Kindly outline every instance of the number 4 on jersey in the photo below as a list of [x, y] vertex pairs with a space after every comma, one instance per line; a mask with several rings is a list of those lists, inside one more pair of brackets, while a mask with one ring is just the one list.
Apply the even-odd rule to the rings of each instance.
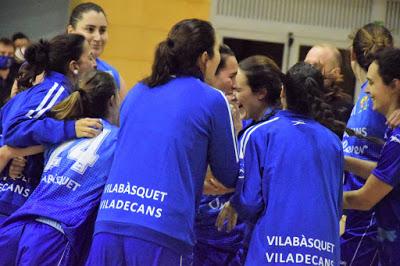
[[110, 129], [103, 129], [102, 133], [96, 137], [79, 142], [78, 144], [71, 148], [68, 154], [68, 159], [74, 160], [76, 162], [72, 165], [71, 169], [81, 174], [85, 174], [84, 173], [88, 167], [92, 167], [95, 163], [98, 160], [99, 156], [97, 152], [100, 146], [106, 137], [110, 133]]
[[77, 141], [73, 140], [64, 143], [59, 146], [52, 152], [48, 161], [44, 169], [44, 173], [54, 167], [58, 167], [63, 157], [59, 155], [69, 148], [69, 152], [67, 158], [75, 161], [71, 168], [73, 170], [81, 174], [83, 174], [89, 166], [93, 166], [99, 157], [97, 153], [100, 146], [106, 137], [110, 133], [110, 129], [103, 129], [102, 133], [98, 136], [94, 138], [88, 139], [83, 140], [79, 142], [74, 146], [70, 148], [71, 145]]
[[59, 155], [71, 145], [73, 141], [71, 140], [72, 141], [65, 142], [57, 147], [51, 154], [47, 163], [44, 168], [44, 172], [45, 172], [53, 168], [54, 167], [58, 167], [60, 164], [62, 157]]

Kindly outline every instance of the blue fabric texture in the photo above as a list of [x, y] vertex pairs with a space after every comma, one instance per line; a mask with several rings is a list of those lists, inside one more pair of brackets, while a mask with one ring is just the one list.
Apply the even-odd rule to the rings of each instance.
[[45, 152], [46, 162], [40, 183], [22, 207], [10, 216], [4, 224], [9, 225], [28, 219], [33, 219], [37, 217], [44, 217], [59, 222], [72, 249], [78, 257], [88, 250], [93, 233], [95, 220], [102, 192], [112, 164], [118, 132], [118, 128], [103, 120], [103, 130], [96, 138], [84, 138], [71, 140], [60, 145], [54, 145]]
[[238, 170], [237, 146], [230, 109], [225, 96], [219, 91], [209, 86], [198, 79], [190, 77], [182, 77], [173, 79], [162, 86], [150, 88], [139, 82], [129, 93], [121, 106], [121, 126], [116, 149], [119, 158], [114, 160], [101, 201], [96, 226], [96, 233], [105, 232], [136, 237], [174, 249], [178, 253], [190, 254], [195, 243], [194, 227], [196, 208], [200, 201], [206, 169], [208, 164], [218, 180], [228, 187], [235, 187]]
[[[75, 137], [75, 122], [58, 120], [48, 117], [48, 113], [52, 107], [67, 97], [70, 93], [72, 89], [72, 85], [66, 76], [56, 72], [49, 72], [46, 76], [43, 82], [33, 87], [18, 94], [9, 101], [1, 110], [1, 145], [5, 144], [15, 147], [26, 147], [36, 145], [50, 145], [59, 143]], [[26, 158], [27, 162], [21, 177], [15, 180], [11, 179], [8, 174], [8, 167], [5, 168], [1, 174], [0, 185], [0, 213], [10, 215], [24, 203], [38, 183], [43, 169], [43, 155], [34, 155]]]
[[255, 125], [246, 130], [240, 142], [240, 174], [235, 193], [231, 201], [232, 205], [239, 213], [239, 217], [255, 223], [246, 260], [246, 265], [264, 265], [269, 263], [275, 265], [281, 265], [293, 263], [303, 264], [312, 263], [327, 265], [338, 265], [340, 256], [339, 239], [339, 221], [341, 216], [342, 198], [343, 150], [339, 139], [335, 134], [312, 119], [286, 111], [281, 111], [267, 121]]
[[[345, 232], [341, 237], [341, 258], [349, 265], [365, 265], [366, 263], [376, 265], [378, 244], [376, 240], [377, 232], [375, 217], [372, 210], [368, 211], [346, 210], [345, 214], [347, 215]], [[372, 100], [365, 90], [369, 83], [365, 82], [362, 86], [356, 103], [353, 109], [349, 120], [346, 126], [365, 136], [370, 136], [379, 138], [383, 140], [386, 128], [385, 121], [385, 117], [377, 112], [373, 111], [373, 105]], [[378, 161], [382, 146], [353, 136], [349, 136], [345, 133], [342, 140], [344, 155], [372, 161]], [[355, 175], [349, 172], [345, 172], [344, 187], [344, 191], [356, 190], [362, 187], [365, 182], [362, 178]]]

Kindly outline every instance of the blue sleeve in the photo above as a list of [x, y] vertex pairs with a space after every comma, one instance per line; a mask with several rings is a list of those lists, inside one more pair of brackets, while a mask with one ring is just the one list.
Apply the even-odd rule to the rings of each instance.
[[236, 137], [233, 125], [232, 117], [230, 111], [228, 102], [221, 92], [216, 99], [212, 112], [212, 120], [211, 122], [212, 126], [210, 135], [211, 137], [208, 149], [208, 161], [212, 172], [217, 179], [226, 187], [234, 187], [236, 183], [239, 167]]
[[381, 153], [381, 156], [378, 162], [377, 166], [372, 172], [377, 178], [386, 183], [394, 187], [400, 185], [400, 134], [393, 134], [390, 138], [385, 144]]
[[53, 119], [46, 116], [48, 111], [50, 111], [52, 107], [68, 96], [68, 94], [62, 87], [62, 91], [55, 93], [53, 97], [47, 97], [49, 93], [44, 90], [32, 95], [26, 99], [22, 99], [24, 102], [21, 109], [11, 117], [7, 117], [7, 121], [4, 121], [3, 136], [5, 144], [16, 147], [26, 147], [36, 145], [49, 145], [59, 143], [76, 137], [75, 128], [75, 121], [65, 121]]
[[27, 147], [35, 145], [48, 145], [60, 143], [76, 137], [75, 128], [75, 121], [70, 120], [68, 121], [59, 120], [47, 117], [41, 119], [29, 118], [23, 116], [19, 116], [11, 122], [4, 136], [4, 144], [15, 147]]
[[259, 215], [265, 206], [262, 195], [262, 175], [263, 173], [255, 141], [252, 135], [249, 136], [245, 134], [243, 137], [245, 141], [240, 153], [240, 173], [235, 192], [230, 201], [232, 205], [238, 213], [241, 219], [253, 221], [258, 218]]

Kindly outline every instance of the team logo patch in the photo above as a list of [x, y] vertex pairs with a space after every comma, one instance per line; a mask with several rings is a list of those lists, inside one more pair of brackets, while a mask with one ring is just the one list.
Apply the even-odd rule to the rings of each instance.
[[393, 135], [395, 136], [391, 136], [389, 141], [391, 142], [395, 142], [399, 144], [400, 144], [400, 136], [398, 135]]
[[361, 99], [360, 104], [360, 112], [363, 111], [367, 110], [369, 105], [369, 99], [368, 95], [366, 95]]
[[386, 230], [380, 227], [378, 227], [378, 235], [377, 237], [378, 241], [382, 242], [386, 240], [390, 242], [394, 242], [397, 238], [397, 234], [395, 230]]
[[303, 121], [301, 120], [293, 120], [292, 122], [294, 126], [301, 125], [307, 124]]

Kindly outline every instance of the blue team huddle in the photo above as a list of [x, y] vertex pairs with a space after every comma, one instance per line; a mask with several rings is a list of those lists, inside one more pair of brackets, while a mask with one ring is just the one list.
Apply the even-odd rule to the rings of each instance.
[[[24, 46], [15, 65], [15, 76], [6, 92], [0, 92], [4, 104], [0, 111], [0, 265], [294, 265], [400, 265], [400, 90], [400, 49], [394, 48], [392, 35], [383, 25], [370, 23], [357, 30], [352, 38], [351, 67], [362, 88], [353, 107], [351, 99], [341, 88], [341, 57], [337, 48], [329, 44], [317, 44], [309, 51], [304, 62], [298, 62], [284, 74], [270, 57], [253, 55], [238, 62], [232, 49], [220, 43], [210, 22], [198, 19], [186, 19], [176, 23], [156, 48], [151, 73], [128, 91], [124, 80], [116, 69], [99, 58], [107, 40], [107, 21], [104, 9], [91, 2], [77, 5], [71, 14], [66, 33]], [[11, 71], [11, 55], [0, 53], [0, 71]], [[0, 51], [10, 43], [0, 38]], [[22, 33], [15, 38], [27, 38]]]

